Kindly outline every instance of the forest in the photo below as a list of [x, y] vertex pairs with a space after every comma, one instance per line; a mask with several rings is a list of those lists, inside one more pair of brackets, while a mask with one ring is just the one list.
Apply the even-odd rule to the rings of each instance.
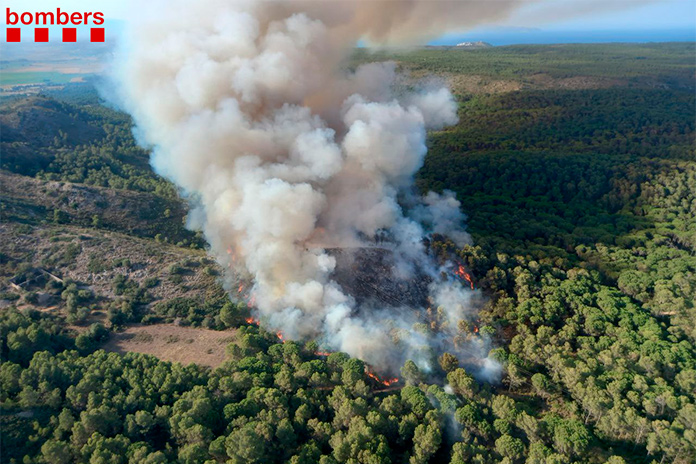
[[[461, 202], [473, 244], [459, 249], [445, 236], [431, 236], [432, 253], [461, 258], [484, 299], [476, 327], [460, 323], [457, 337], [489, 341], [504, 373], [500, 383], [476, 379], [451, 352], [439, 356], [435, 373], [421, 373], [413, 362], [404, 363], [397, 383], [386, 382], [362, 362], [343, 353], [323, 353], [315, 341], [284, 341], [249, 321], [250, 307], [231, 301], [216, 279], [221, 270], [206, 256], [201, 235], [184, 229], [185, 209], [174, 186], [150, 171], [147, 152], [136, 144], [128, 116], [102, 105], [91, 85], [77, 84], [36, 97], [0, 99], [2, 174], [13, 183], [23, 179], [45, 189], [45, 198], [21, 196], [19, 190], [3, 187], [0, 231], [6, 241], [0, 254], [0, 426], [3, 463], [160, 463], [322, 463], [688, 464], [696, 461], [696, 109], [694, 43], [690, 44], [518, 46], [465, 51], [441, 49], [369, 53], [359, 49], [349, 64], [390, 58], [416, 77], [427, 71], [451, 82], [459, 105], [459, 124], [428, 135], [429, 152], [416, 180], [420, 192], [452, 190]], [[130, 325], [171, 323], [233, 333], [220, 367], [172, 362], [142, 353], [105, 352], [105, 343]], [[108, 205], [89, 207], [87, 199], [108, 193], [161, 206], [136, 221], [153, 222], [165, 217], [167, 225], [140, 229], [129, 226], [131, 212]], [[112, 258], [93, 252], [109, 240], [138, 240], [150, 267], [139, 267], [138, 256]], [[14, 114], [31, 114], [35, 124], [16, 131]], [[462, 76], [480, 79], [475, 87], [460, 85]], [[80, 276], [107, 275], [99, 285]], [[23, 245], [22, 237], [32, 237], [34, 249]], [[492, 91], [489, 82], [506, 82]]]

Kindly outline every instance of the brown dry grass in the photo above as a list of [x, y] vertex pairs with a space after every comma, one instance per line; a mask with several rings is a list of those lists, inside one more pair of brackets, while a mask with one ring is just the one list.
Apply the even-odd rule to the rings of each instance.
[[180, 363], [184, 365], [192, 363], [209, 366], [214, 368], [220, 365], [225, 359], [225, 346], [233, 340], [235, 334], [234, 330], [216, 331], [206, 329], [177, 326], [173, 324], [158, 324], [156, 325], [133, 325], [121, 332], [112, 334], [109, 341], [103, 346], [104, 350], [120, 353], [133, 352], [153, 355], [162, 360]]

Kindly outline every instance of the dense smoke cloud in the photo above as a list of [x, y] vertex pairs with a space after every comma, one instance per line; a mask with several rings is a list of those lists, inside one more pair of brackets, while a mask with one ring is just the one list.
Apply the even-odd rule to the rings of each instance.
[[[388, 44], [412, 42], [446, 30], [502, 17], [520, 2], [496, 2], [369, 1], [247, 1], [207, 0], [196, 2], [156, 2], [156, 17], [141, 12], [143, 19], [130, 25], [115, 68], [124, 107], [134, 116], [140, 141], [153, 148], [152, 163], [158, 172], [176, 183], [192, 202], [192, 225], [202, 228], [216, 258], [229, 271], [226, 277], [231, 291], [240, 282], [253, 282], [243, 295], [252, 298], [261, 323], [292, 338], [317, 338], [326, 348], [345, 351], [381, 368], [394, 370], [408, 357], [427, 370], [434, 351], [451, 348], [442, 337], [416, 328], [425, 308], [362, 306], [332, 278], [337, 262], [330, 248], [378, 246], [392, 250], [395, 259], [394, 272], [405, 281], [423, 273], [432, 280], [432, 299], [446, 313], [450, 341], [458, 320], [470, 316], [472, 293], [456, 280], [443, 279], [437, 264], [424, 252], [423, 237], [430, 233], [447, 234], [460, 245], [470, 241], [463, 229], [459, 203], [451, 193], [429, 193], [422, 199], [413, 197], [413, 177], [424, 161], [426, 131], [457, 123], [456, 104], [447, 88], [428, 86], [410, 93], [394, 91], [398, 77], [393, 63], [363, 65], [348, 74], [339, 66], [359, 39]], [[486, 355], [482, 346], [475, 356]]]

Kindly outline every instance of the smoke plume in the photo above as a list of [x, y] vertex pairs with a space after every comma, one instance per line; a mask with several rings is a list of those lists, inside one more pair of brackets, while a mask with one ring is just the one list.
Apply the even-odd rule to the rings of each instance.
[[[413, 359], [424, 371], [430, 369], [433, 355], [442, 350], [455, 351], [451, 341], [459, 320], [470, 318], [477, 294], [446, 270], [427, 254], [422, 239], [430, 233], [446, 234], [460, 245], [470, 241], [463, 229], [459, 203], [451, 193], [414, 197], [413, 178], [424, 161], [426, 132], [457, 123], [457, 107], [448, 89], [429, 85], [406, 92], [399, 83], [394, 63], [366, 64], [348, 73], [342, 65], [359, 39], [381, 44], [411, 43], [446, 31], [504, 17], [519, 1], [472, 2], [394, 1], [251, 1], [205, 0], [196, 2], [172, 1], [154, 3], [152, 12], [140, 10], [141, 20], [132, 22], [117, 58], [116, 79], [125, 108], [133, 115], [139, 140], [153, 148], [152, 163], [157, 172], [176, 183], [191, 202], [191, 226], [202, 229], [217, 260], [228, 270], [226, 278], [232, 297], [250, 299], [262, 324], [292, 339], [316, 338], [327, 349], [346, 351], [381, 369], [396, 370], [405, 359]], [[336, 263], [330, 248], [378, 247], [390, 249], [394, 257], [394, 273], [405, 282], [421, 274], [429, 275], [433, 305], [439, 306], [446, 322], [436, 333], [423, 325], [426, 308], [361, 305], [333, 279]], [[485, 346], [468, 345], [466, 350], [485, 357]]]

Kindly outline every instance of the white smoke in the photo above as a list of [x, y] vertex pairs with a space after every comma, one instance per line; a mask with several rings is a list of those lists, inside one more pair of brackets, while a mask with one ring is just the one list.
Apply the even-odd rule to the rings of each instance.
[[[292, 338], [317, 338], [328, 348], [348, 352], [380, 368], [393, 370], [409, 357], [428, 371], [437, 337], [417, 326], [423, 319], [423, 308], [363, 308], [331, 278], [337, 263], [327, 248], [373, 246], [378, 240], [396, 256], [395, 272], [404, 278], [414, 278], [417, 269], [437, 280], [439, 269], [426, 254], [422, 240], [427, 233], [447, 234], [459, 245], [471, 242], [463, 227], [459, 204], [451, 192], [413, 200], [413, 178], [426, 156], [426, 131], [457, 123], [456, 104], [447, 88], [430, 86], [411, 93], [393, 91], [398, 78], [394, 63], [364, 65], [347, 74], [340, 65], [359, 38], [384, 44], [414, 41], [454, 26], [467, 26], [505, 16], [518, 1], [448, 2], [446, 8], [429, 1], [251, 1], [205, 0], [154, 2], [155, 16], [140, 9], [141, 20], [132, 22], [117, 58], [116, 79], [126, 109], [134, 116], [140, 141], [153, 148], [152, 164], [159, 173], [175, 182], [192, 201], [191, 221], [202, 228], [218, 261], [230, 270], [227, 280], [253, 282], [253, 289], [245, 291], [263, 324]], [[455, 280], [434, 284], [433, 297], [446, 312], [452, 336], [458, 319], [470, 316], [472, 292]]]
[[456, 198], [454, 193], [446, 189], [441, 195], [435, 192], [429, 192], [420, 200], [420, 204], [416, 204], [408, 213], [411, 218], [427, 227], [427, 232], [445, 235], [452, 239], [456, 245], [461, 247], [472, 243], [471, 238], [460, 226], [466, 218], [460, 209], [460, 203]]

